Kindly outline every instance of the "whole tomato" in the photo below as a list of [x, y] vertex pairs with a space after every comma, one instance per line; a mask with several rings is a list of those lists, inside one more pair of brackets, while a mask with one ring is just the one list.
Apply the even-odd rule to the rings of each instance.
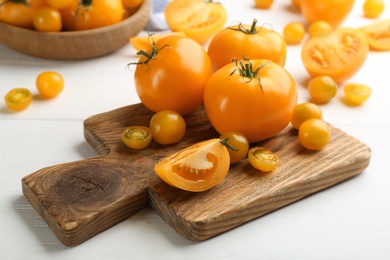
[[270, 60], [260, 59], [258, 60], [243, 60], [238, 63], [233, 62], [223, 67], [217, 71], [211, 76], [206, 85], [204, 95], [204, 104], [207, 115], [212, 125], [220, 134], [231, 131], [236, 131], [245, 135], [250, 143], [257, 142], [266, 139], [275, 135], [285, 128], [290, 122], [293, 110], [296, 105], [297, 99], [297, 89], [296, 82], [286, 69]]
[[303, 44], [301, 52], [302, 61], [306, 69], [311, 77], [324, 76], [329, 76], [338, 83], [340, 83], [352, 77], [363, 65], [369, 51], [369, 45], [368, 40], [365, 34], [362, 30], [350, 28], [339, 28], [327, 35], [320, 37], [312, 37]]
[[34, 29], [33, 21], [33, 17], [39, 7], [47, 6], [46, 0], [23, 0], [25, 1], [17, 0], [0, 0], [0, 21], [4, 22], [8, 24], [24, 28], [30, 29]]
[[354, 0], [300, 0], [300, 7], [303, 15], [309, 24], [319, 20], [323, 20], [328, 22], [335, 28], [339, 26], [345, 19], [351, 11], [354, 4]]
[[80, 1], [74, 1], [71, 5], [60, 10], [62, 15], [63, 23], [63, 29], [71, 31], [78, 30], [84, 30], [97, 28], [106, 26], [114, 24], [122, 21], [123, 9], [122, 0], [84, 0]]
[[172, 35], [162, 38], [154, 43], [145, 51], [137, 52], [142, 55], [137, 63], [134, 77], [134, 81], [137, 93], [142, 103], [152, 111], [157, 112], [164, 110], [172, 110], [182, 115], [188, 114], [201, 104], [203, 99], [203, 93], [205, 85], [212, 72], [210, 60], [202, 45], [189, 37], [178, 35]]
[[251, 25], [245, 24], [240, 24], [225, 28], [215, 35], [211, 41], [208, 48], [208, 53], [212, 62], [213, 70], [216, 70], [230, 63], [234, 59], [242, 59], [244, 57], [252, 59], [268, 59], [282, 66], [284, 66], [286, 58], [286, 44], [283, 38], [279, 33], [261, 26], [256, 26], [257, 22], [255, 19]]

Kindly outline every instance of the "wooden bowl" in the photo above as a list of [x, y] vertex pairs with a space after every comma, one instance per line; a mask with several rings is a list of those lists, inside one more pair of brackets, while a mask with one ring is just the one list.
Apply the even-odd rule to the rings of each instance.
[[121, 22], [113, 25], [90, 30], [61, 32], [55, 33], [40, 32], [33, 30], [26, 29], [10, 25], [0, 22], [0, 42], [12, 49], [25, 54], [39, 58], [65, 60], [76, 60], [87, 59], [102, 56], [113, 52], [129, 43], [129, 38], [138, 34], [146, 25], [150, 17], [151, 0], [144, 0], [143, 4], [137, 12], [131, 16], [125, 19]]

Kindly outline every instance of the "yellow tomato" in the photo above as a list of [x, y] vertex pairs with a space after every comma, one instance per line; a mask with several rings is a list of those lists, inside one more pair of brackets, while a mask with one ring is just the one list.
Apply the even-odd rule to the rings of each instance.
[[390, 25], [390, 19], [386, 19], [384, 20], [380, 20], [367, 25], [360, 28], [367, 36], [369, 45], [371, 49], [381, 51], [385, 51], [390, 50], [390, 35], [389, 31]]
[[248, 155], [248, 159], [251, 165], [255, 168], [263, 172], [269, 172], [274, 170], [278, 165], [280, 160], [279, 159], [277, 155], [270, 150], [263, 147], [254, 147], [249, 150]]
[[25, 109], [29, 106], [32, 101], [32, 95], [30, 91], [28, 89], [24, 88], [14, 88], [7, 93], [4, 98], [6, 105], [11, 109], [15, 111], [20, 111]]

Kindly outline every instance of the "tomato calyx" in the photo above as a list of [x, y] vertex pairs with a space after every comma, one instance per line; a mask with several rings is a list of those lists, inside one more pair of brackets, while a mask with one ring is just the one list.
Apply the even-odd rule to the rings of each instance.
[[[231, 76], [238, 70], [240, 76], [244, 77], [242, 78], [246, 78], [250, 79], [246, 82], [250, 82], [256, 77], [258, 81], [258, 83], [263, 93], [264, 93], [264, 90], [262, 85], [260, 76], [258, 74], [259, 71], [267, 65], [270, 61], [268, 60], [262, 64], [255, 70], [254, 71], [252, 62], [247, 58], [244, 57], [244, 59], [240, 61], [238, 66], [238, 60], [236, 59], [232, 61], [236, 63], [236, 69], [233, 70], [229, 76]], [[243, 62], [247, 61], [245, 64]]]
[[26, 1], [27, 0], [6, 0], [0, 4], [0, 7], [8, 3], [17, 4], [22, 4], [26, 7], [27, 7], [28, 9], [29, 5]]
[[238, 28], [232, 27], [228, 27], [228, 29], [242, 32], [242, 33], [250, 35], [254, 35], [258, 33], [257, 29], [256, 28], [257, 23], [257, 19], [253, 19], [253, 21], [250, 29], [245, 28], [242, 23], [239, 23], [237, 27]]
[[220, 139], [220, 143], [226, 147], [228, 149], [232, 151], [239, 151], [239, 150], [235, 148], [228, 143], [229, 138], [222, 138], [224, 139]]
[[133, 65], [147, 65], [149, 68], [149, 64], [148, 63], [152, 60], [158, 55], [159, 51], [165, 48], [166, 47], [170, 47], [170, 45], [166, 44], [159, 48], [157, 48], [154, 40], [152, 36], [153, 34], [154, 33], [150, 33], [148, 37], [151, 39], [151, 44], [150, 42], [151, 49], [152, 47], [151, 53], [146, 52], [145, 50], [141, 50], [136, 53], [138, 55], [145, 56], [146, 58], [147, 59], [141, 62], [133, 62], [128, 64], [128, 66]]

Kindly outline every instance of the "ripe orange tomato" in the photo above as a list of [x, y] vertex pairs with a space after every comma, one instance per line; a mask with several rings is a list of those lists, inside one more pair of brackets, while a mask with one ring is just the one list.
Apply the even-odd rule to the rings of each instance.
[[282, 36], [275, 31], [266, 28], [262, 26], [256, 26], [257, 22], [255, 19], [252, 24], [253, 25], [241, 24], [228, 27], [222, 30], [214, 36], [209, 45], [208, 52], [214, 71], [230, 63], [234, 59], [242, 59], [244, 57], [252, 59], [268, 59], [282, 66], [284, 66], [286, 58], [286, 45]]
[[36, 85], [37, 89], [41, 95], [45, 98], [53, 98], [59, 95], [62, 91], [64, 87], [64, 82], [63, 78], [59, 73], [52, 71], [47, 71], [39, 74], [36, 79]]
[[137, 93], [143, 104], [151, 110], [157, 112], [164, 110], [172, 110], [182, 115], [188, 114], [201, 104], [203, 99], [203, 93], [206, 83], [212, 72], [210, 60], [202, 45], [190, 38], [179, 35], [172, 35], [163, 38], [157, 41], [154, 46], [145, 51], [141, 51], [144, 55], [141, 56], [136, 67], [134, 77], [134, 81]]
[[0, 0], [0, 21], [16, 26], [29, 29], [34, 29], [33, 20], [33, 16], [39, 7], [42, 7], [47, 5], [45, 0], [25, 0], [25, 2], [21, 2], [20, 0]]
[[384, 20], [380, 20], [359, 28], [365, 32], [368, 38], [368, 42], [371, 48], [375, 50], [384, 51], [390, 50], [390, 36], [389, 32], [390, 24], [390, 19], [386, 19]]
[[227, 132], [222, 134], [220, 137], [221, 140], [226, 140], [226, 143], [233, 149], [228, 149], [228, 150], [230, 157], [230, 164], [235, 163], [245, 158], [247, 155], [249, 148], [249, 143], [247, 139], [243, 134], [239, 133], [240, 132], [230, 131], [232, 132]]
[[352, 9], [354, 4], [354, 0], [300, 0], [300, 4], [302, 13], [309, 24], [310, 24], [318, 20], [324, 20], [328, 22], [335, 28], [339, 26], [345, 19], [348, 16]]
[[48, 5], [52, 7], [57, 9], [61, 9], [69, 6], [74, 2], [76, 1], [74, 0], [46, 0]]
[[237, 131], [245, 135], [250, 143], [257, 142], [275, 135], [285, 128], [290, 122], [292, 113], [297, 101], [297, 88], [296, 83], [292, 76], [281, 66], [269, 60], [260, 59], [258, 60], [242, 60], [239, 65], [234, 62], [223, 67], [214, 73], [210, 78], [207, 83], [204, 94], [204, 104], [207, 115], [214, 128], [221, 134], [231, 131]]
[[265, 9], [269, 9], [273, 3], [273, 0], [255, 0], [254, 3], [255, 1], [255, 6], [256, 8]]
[[315, 118], [316, 119], [322, 119], [322, 112], [321, 108], [317, 105], [313, 103], [308, 102], [304, 102], [299, 104], [294, 108], [291, 120], [291, 123], [294, 128], [298, 130], [303, 122], [307, 121], [307, 120]]
[[327, 35], [322, 37], [315, 37], [311, 38], [303, 44], [301, 55], [302, 60], [305, 67], [309, 74], [313, 77], [326, 75], [331, 77], [338, 83], [350, 78], [361, 68], [365, 61], [369, 50], [369, 47], [366, 35], [360, 29], [344, 28], [340, 28]]
[[326, 146], [329, 142], [330, 138], [330, 129], [327, 123], [319, 119], [310, 119], [301, 124], [298, 134], [298, 139], [302, 146], [310, 150], [317, 150], [321, 149]]
[[215, 34], [225, 26], [226, 20], [226, 11], [222, 4], [216, 2], [215, 4], [212, 0], [205, 1], [203, 0], [174, 0], [169, 2], [164, 11], [166, 21], [171, 30], [174, 31], [184, 32], [188, 36], [194, 39], [200, 43], [204, 43], [214, 36]]
[[[74, 1], [71, 5], [60, 10], [62, 15], [63, 21], [63, 26], [64, 30], [81, 30], [92, 29], [106, 26], [114, 24], [122, 21], [123, 9], [122, 0], [95, 0], [91, 1], [81, 1], [82, 3], [80, 7], [79, 1]], [[84, 4], [84, 2], [89, 2], [88, 4]]]
[[199, 192], [212, 188], [222, 181], [228, 173], [230, 166], [229, 154], [227, 148], [222, 144], [220, 139], [211, 139], [193, 145], [163, 159], [157, 163], [154, 169], [157, 175], [165, 182], [172, 186], [186, 191]]
[[172, 144], [179, 142], [183, 137], [186, 131], [186, 125], [185, 121], [181, 115], [174, 111], [167, 110], [163, 110], [154, 114], [150, 121], [149, 126], [153, 138], [157, 143], [165, 145]]
[[283, 30], [283, 36], [285, 40], [286, 44], [291, 45], [300, 44], [304, 37], [305, 37], [306, 31], [306, 30], [303, 24], [299, 22], [291, 22], [287, 24], [286, 24]]

